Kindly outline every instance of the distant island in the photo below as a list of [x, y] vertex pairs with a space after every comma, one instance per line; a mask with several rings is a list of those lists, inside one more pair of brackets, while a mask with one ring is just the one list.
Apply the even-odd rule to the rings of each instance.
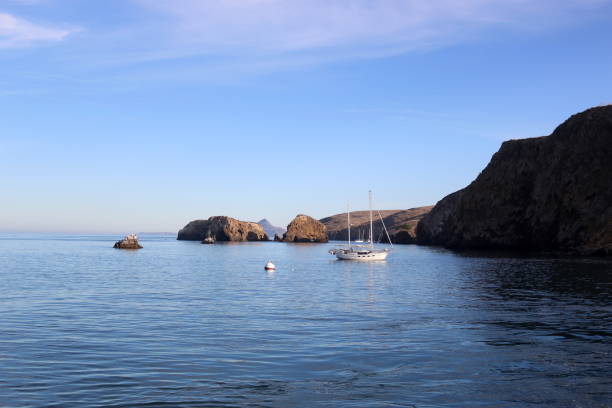
[[286, 228], [274, 226], [272, 223], [265, 218], [261, 220], [258, 223], [264, 230], [268, 236], [269, 237], [273, 237], [276, 235], [281, 236], [286, 232]]

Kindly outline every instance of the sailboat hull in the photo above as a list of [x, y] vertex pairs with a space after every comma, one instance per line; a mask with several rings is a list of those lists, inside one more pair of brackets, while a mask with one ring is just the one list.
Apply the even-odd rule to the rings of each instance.
[[335, 253], [336, 257], [340, 260], [366, 261], [382, 261], [387, 259], [388, 253], [387, 251], [362, 253], [354, 251], [339, 251]]

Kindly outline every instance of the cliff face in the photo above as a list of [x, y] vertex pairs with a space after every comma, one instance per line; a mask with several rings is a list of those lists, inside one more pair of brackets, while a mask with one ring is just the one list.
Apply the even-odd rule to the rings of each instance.
[[[427, 206], [402, 210], [384, 210], [380, 212], [391, 238], [393, 243], [406, 244], [411, 244], [416, 242], [416, 226], [420, 219], [431, 210], [432, 206]], [[329, 238], [333, 240], [346, 240], [348, 235], [347, 224], [347, 213], [341, 213], [319, 220], [327, 227]], [[351, 238], [353, 241], [360, 239], [367, 241], [369, 236], [369, 211], [356, 211], [351, 213]], [[375, 242], [388, 242], [384, 229], [377, 211], [374, 211], [373, 234]]]
[[417, 239], [419, 244], [443, 245], [452, 248], [489, 248], [571, 252], [586, 254], [612, 254], [612, 105], [590, 109], [573, 116], [557, 128], [550, 136], [504, 142], [489, 164], [469, 186], [442, 199], [417, 225]]
[[282, 241], [287, 242], [314, 242], [321, 243], [328, 242], [328, 237], [325, 225], [311, 217], [304, 215], [297, 215], [294, 219], [287, 227], [287, 232], [283, 236]]
[[182, 229], [178, 233], [177, 240], [184, 240], [201, 241], [208, 236], [212, 237], [217, 241], [267, 241], [268, 237], [262, 227], [258, 223], [240, 221], [230, 217], [222, 216], [214, 216], [206, 220], [196, 220], [189, 223]]

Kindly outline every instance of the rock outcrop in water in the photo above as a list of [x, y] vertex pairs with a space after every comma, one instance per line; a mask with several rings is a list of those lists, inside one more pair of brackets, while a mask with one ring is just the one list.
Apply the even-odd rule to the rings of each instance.
[[[431, 210], [432, 206], [427, 206], [401, 210], [381, 210], [380, 214], [394, 244], [412, 244], [416, 243], [416, 226], [420, 219], [422, 218]], [[320, 220], [327, 228], [329, 239], [334, 240], [347, 240], [348, 231], [347, 226], [347, 213], [341, 213]], [[367, 241], [369, 236], [369, 211], [355, 211], [351, 213], [351, 239]], [[377, 211], [374, 211], [373, 234], [375, 242], [388, 242], [383, 226]]]
[[138, 237], [134, 234], [130, 234], [121, 240], [116, 242], [113, 247], [117, 249], [139, 249], [144, 248], [139, 244]]
[[418, 244], [441, 245], [451, 248], [488, 248], [612, 255], [612, 105], [589, 109], [573, 116], [557, 128], [550, 136], [504, 142], [485, 169], [469, 186], [442, 199], [417, 225]]
[[230, 217], [224, 216], [213, 216], [206, 220], [196, 220], [189, 223], [182, 229], [178, 233], [177, 240], [203, 241], [207, 237], [211, 237], [216, 241], [267, 241], [269, 238], [261, 226], [254, 222], [248, 222], [240, 221]]
[[325, 225], [310, 216], [300, 214], [294, 218], [291, 223], [287, 227], [287, 232], [283, 236], [282, 241], [285, 242], [323, 243], [328, 242], [328, 237]]

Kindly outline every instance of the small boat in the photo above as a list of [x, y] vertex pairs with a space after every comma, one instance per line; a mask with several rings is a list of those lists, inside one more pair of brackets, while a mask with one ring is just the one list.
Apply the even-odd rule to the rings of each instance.
[[266, 264], [264, 269], [267, 271], [272, 271], [276, 270], [276, 268], [274, 264], [270, 261], [269, 260]]
[[[372, 192], [369, 190], [369, 202], [370, 224], [370, 235], [368, 241], [369, 245], [361, 245], [351, 246], [350, 230], [350, 211], [347, 209], [348, 238], [346, 247], [338, 248], [334, 248], [329, 251], [330, 254], [335, 255], [337, 259], [342, 260], [367, 261], [382, 261], [386, 259], [389, 253], [389, 249], [377, 249], [374, 247], [373, 232], [372, 199]], [[383, 220], [379, 213], [382, 224], [390, 243], [392, 243]]]

